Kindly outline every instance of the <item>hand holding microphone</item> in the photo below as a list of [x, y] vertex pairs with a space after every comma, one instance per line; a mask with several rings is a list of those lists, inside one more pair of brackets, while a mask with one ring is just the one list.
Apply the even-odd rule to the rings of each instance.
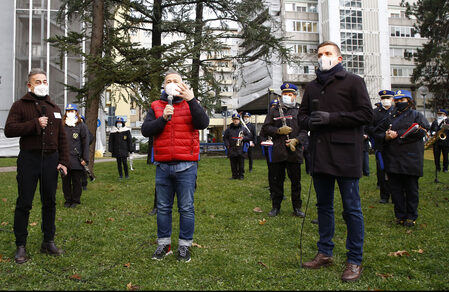
[[41, 117], [38, 118], [39, 123], [42, 129], [45, 129], [47, 125], [48, 121], [48, 117], [46, 115], [46, 107], [44, 104], [41, 108]]

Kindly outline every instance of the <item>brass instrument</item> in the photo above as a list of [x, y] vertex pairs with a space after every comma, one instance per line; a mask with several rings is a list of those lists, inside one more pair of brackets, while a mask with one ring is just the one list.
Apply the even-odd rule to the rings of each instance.
[[446, 140], [447, 136], [444, 132], [449, 129], [449, 124], [446, 124], [442, 126], [440, 130], [425, 143], [424, 148], [425, 149], [427, 150], [429, 148], [435, 143], [439, 140]]
[[243, 131], [240, 131], [237, 139], [236, 146], [239, 147], [240, 147], [243, 139], [244, 135]]

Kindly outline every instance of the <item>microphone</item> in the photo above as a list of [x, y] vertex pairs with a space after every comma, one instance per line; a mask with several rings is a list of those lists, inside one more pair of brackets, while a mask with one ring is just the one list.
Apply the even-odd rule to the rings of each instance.
[[318, 111], [319, 109], [319, 100], [317, 99], [313, 99], [312, 102], [311, 108], [311, 112]]
[[[169, 106], [170, 105], [174, 104], [173, 103], [173, 97], [172, 95], [168, 95], [167, 98]], [[172, 115], [169, 115], [167, 121], [170, 121], [172, 117]]]
[[[41, 114], [42, 117], [46, 117], [46, 115], [47, 109], [45, 105], [42, 105], [41, 108], [41, 112], [42, 116]], [[45, 130], [45, 126], [43, 129]]]

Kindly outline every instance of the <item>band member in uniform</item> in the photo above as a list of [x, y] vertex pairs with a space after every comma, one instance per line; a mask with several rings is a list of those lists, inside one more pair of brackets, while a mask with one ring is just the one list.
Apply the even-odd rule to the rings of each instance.
[[[111, 152], [113, 157], [115, 157], [117, 162], [117, 167], [119, 175], [119, 179], [123, 179], [123, 172], [124, 170], [125, 178], [127, 179], [129, 178], [127, 157], [133, 152], [132, 145], [132, 138], [130, 129], [125, 126], [125, 122], [122, 117], [118, 117], [115, 123], [115, 127], [111, 130], [109, 138], [109, 152]], [[123, 170], [122, 172], [122, 166], [123, 164]]]
[[63, 120], [65, 125], [64, 128], [67, 139], [69, 151], [69, 158], [70, 164], [68, 168], [68, 172], [66, 176], [62, 178], [62, 187], [65, 200], [64, 206], [68, 208], [74, 208], [81, 203], [82, 187], [82, 178], [85, 173], [85, 167], [89, 161], [89, 132], [87, 126], [83, 123], [81, 118], [78, 114], [78, 108], [76, 104], [68, 104], [65, 109], [65, 114]]
[[[81, 182], [82, 180], [82, 188], [83, 190], [87, 190], [88, 180], [88, 176], [87, 172], [84, 171], [82, 177]], [[94, 137], [90, 130], [88, 130], [89, 138], [89, 145], [91, 145], [93, 143]], [[85, 117], [82, 115], [81, 114], [81, 118], [84, 124], [86, 123]]]
[[[439, 135], [436, 142], [434, 142], [433, 147], [434, 161], [436, 169], [438, 172], [441, 170], [440, 163], [440, 158], [442, 153], [443, 161], [443, 172], [448, 172], [448, 164], [449, 140], [447, 137], [449, 133], [448, 129], [442, 131], [443, 125], [449, 125], [449, 120], [448, 122], [447, 115], [448, 115], [447, 111], [443, 109], [439, 109], [437, 113], [437, 119], [432, 122], [430, 129], [432, 136]], [[445, 139], [440, 139], [443, 137]]]
[[9, 112], [6, 122], [4, 132], [6, 137], [20, 137], [20, 150], [17, 160], [17, 172], [18, 196], [14, 216], [14, 229], [16, 248], [15, 261], [18, 265], [24, 263], [29, 259], [26, 253], [26, 246], [28, 234], [27, 229], [32, 204], [38, 181], [40, 197], [42, 204], [42, 231], [44, 236], [40, 252], [52, 255], [59, 255], [63, 253], [62, 249], [57, 248], [54, 242], [55, 231], [56, 199], [56, 193], [58, 178], [58, 170], [66, 174], [69, 162], [67, 141], [62, 120], [61, 110], [49, 97], [49, 87], [45, 71], [36, 68], [29, 71], [27, 84], [29, 92], [20, 99], [14, 102]]
[[273, 144], [272, 163], [271, 163], [273, 179], [272, 180], [272, 209], [267, 216], [278, 216], [284, 195], [285, 170], [291, 182], [291, 197], [294, 216], [304, 217], [304, 213], [301, 210], [302, 205], [301, 194], [301, 171], [300, 167], [303, 160], [303, 146], [308, 133], [299, 127], [297, 119], [299, 106], [296, 101], [297, 95], [297, 87], [293, 84], [289, 83], [285, 83], [281, 85], [282, 97], [282, 101], [277, 108], [271, 108], [266, 117], [261, 131], [266, 135], [273, 137]]
[[237, 179], [244, 180], [244, 156], [246, 152], [245, 146], [246, 148], [245, 142], [249, 142], [252, 137], [251, 133], [240, 123], [240, 114], [232, 114], [232, 121], [229, 127], [225, 131], [223, 135], [223, 139], [227, 154], [230, 160], [232, 176], [231, 179]]
[[256, 130], [255, 126], [251, 121], [251, 115], [248, 111], [243, 114], [243, 120], [246, 125], [246, 127], [250, 130], [252, 138], [249, 141], [249, 145], [247, 153], [248, 160], [249, 166], [249, 172], [252, 172], [253, 166], [253, 150], [257, 141]]
[[394, 210], [396, 223], [409, 227], [414, 226], [418, 217], [419, 187], [418, 183], [419, 177], [423, 176], [424, 144], [423, 138], [425, 137], [430, 126], [428, 122], [421, 113], [414, 109], [414, 102], [411, 93], [406, 90], [397, 90], [394, 97], [395, 108], [390, 117], [378, 130], [379, 135], [384, 134], [384, 154], [385, 167], [389, 180], [389, 185], [394, 205]]
[[376, 134], [376, 129], [386, 121], [390, 116], [394, 107], [393, 103], [393, 99], [395, 92], [388, 90], [382, 90], [378, 93], [380, 97], [380, 102], [374, 110], [373, 120], [367, 128], [368, 135], [371, 137], [374, 145], [376, 162], [376, 171], [378, 184], [380, 191], [380, 199], [379, 203], [383, 204], [388, 203], [390, 196], [390, 191], [388, 187], [388, 178], [385, 169], [384, 161], [383, 156], [384, 133]]
[[338, 45], [328, 40], [318, 45], [318, 61], [319, 67], [316, 71], [317, 78], [309, 83], [306, 87], [299, 111], [299, 118], [302, 127], [310, 130], [309, 149], [311, 153], [311, 170], [317, 201], [319, 241], [317, 242], [318, 252], [313, 261], [302, 263], [305, 268], [315, 269], [332, 264], [334, 243], [332, 241], [335, 229], [334, 210], [334, 196], [335, 182], [338, 182], [343, 208], [343, 216], [347, 229], [346, 248], [348, 249], [345, 269], [341, 277], [342, 281], [355, 281], [360, 278], [362, 271], [362, 265], [364, 234], [364, 220], [362, 212], [359, 190], [359, 180], [362, 175], [362, 160], [363, 126], [369, 124], [373, 116], [373, 110], [364, 80], [358, 76], [345, 70], [341, 63], [343, 59]]

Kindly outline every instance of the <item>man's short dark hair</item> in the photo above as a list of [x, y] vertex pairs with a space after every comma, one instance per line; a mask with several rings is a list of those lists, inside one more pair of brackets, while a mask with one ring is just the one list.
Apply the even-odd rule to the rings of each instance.
[[325, 41], [321, 43], [320, 43], [317, 48], [317, 50], [322, 47], [325, 46], [326, 46], [330, 45], [335, 47], [336, 49], [337, 55], [340, 56], [341, 56], [341, 51], [338, 45], [335, 43], [331, 41]]
[[46, 76], [47, 76], [46, 72], [43, 69], [39, 68], [32, 68], [29, 73], [28, 76], [28, 82], [30, 82], [30, 79], [33, 75], [42, 74]]

